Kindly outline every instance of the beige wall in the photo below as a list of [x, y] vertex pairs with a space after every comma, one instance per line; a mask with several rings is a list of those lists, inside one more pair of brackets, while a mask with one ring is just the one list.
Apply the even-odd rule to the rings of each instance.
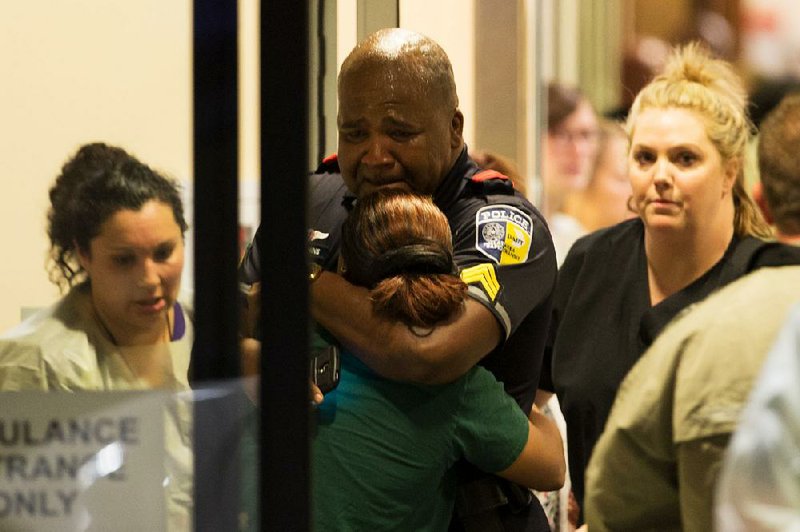
[[260, 220], [260, 103], [260, 54], [259, 43], [260, 19], [259, 0], [238, 0], [239, 49], [239, 99], [239, 186], [239, 218], [241, 225], [245, 227], [249, 237], [253, 236]]
[[[475, 65], [474, 27], [474, 0], [440, 0], [433, 2], [426, 0], [399, 0], [399, 26], [422, 33], [436, 40], [446, 51], [453, 65], [461, 108], [465, 116], [465, 140], [472, 146], [474, 139], [474, 117], [475, 99], [473, 82]], [[358, 0], [337, 0], [337, 73], [340, 65], [358, 41]]]
[[[24, 2], [5, 2], [0, 14], [0, 65], [6, 81], [0, 94], [0, 176], [6, 192], [0, 198], [0, 238], [6, 250], [0, 269], [0, 289], [4, 295], [0, 310], [0, 332], [19, 321], [20, 307], [48, 305], [57, 297], [57, 290], [48, 282], [44, 266], [47, 249], [45, 230], [47, 191], [64, 160], [83, 142], [98, 140], [123, 145], [144, 160], [188, 183], [191, 179], [191, 2], [187, 0], [75, 0], [56, 2], [49, 0], [28, 0]], [[476, 128], [481, 128], [476, 79], [487, 74], [478, 70], [476, 31], [478, 22], [500, 32], [512, 19], [476, 21], [476, 0], [399, 0], [399, 25], [430, 35], [444, 47], [452, 61], [465, 121], [465, 141], [476, 148]], [[240, 0], [241, 46], [241, 138], [242, 200], [239, 207], [244, 223], [255, 225], [258, 220], [259, 143], [258, 138], [258, 0]], [[516, 103], [506, 102], [506, 118], [496, 125], [484, 117], [486, 124], [507, 129], [493, 132], [499, 146], [489, 146], [517, 159], [528, 180], [534, 179], [533, 126], [536, 122], [535, 101], [520, 98], [532, 90], [517, 90]], [[358, 25], [357, 0], [337, 0], [337, 58], [339, 64], [356, 42]], [[516, 52], [500, 58], [505, 68], [519, 77], [514, 82], [532, 87], [531, 72], [525, 72], [532, 44], [518, 39]], [[535, 0], [518, 0], [516, 32], [524, 23]], [[502, 97], [503, 91], [484, 90], [482, 97]], [[483, 109], [492, 109], [492, 101], [483, 101]]]
[[400, 0], [400, 27], [420, 32], [436, 40], [446, 51], [452, 63], [458, 92], [460, 107], [465, 116], [464, 137], [468, 145], [473, 146], [475, 142], [475, 92], [474, 87], [475, 67], [474, 0], [438, 0], [434, 2], [427, 0]]
[[72, 0], [68, 1], [30, 0], [4, 3], [0, 13], [0, 69], [4, 78], [0, 93], [0, 179], [4, 190], [0, 197], [0, 241], [4, 250], [0, 268], [0, 332], [19, 322], [20, 307], [49, 305], [58, 295], [56, 288], [48, 282], [44, 266], [48, 246], [45, 231], [48, 189], [66, 158], [82, 143], [100, 140], [125, 146], [142, 159], [182, 180], [189, 180], [192, 173], [191, 136], [191, 5], [189, 0]]
[[519, 151], [518, 140], [524, 138], [525, 131], [524, 116], [518, 107], [518, 98], [527, 96], [524, 76], [525, 72], [519, 68], [522, 57], [518, 57], [521, 30], [525, 29], [520, 16], [518, 3], [505, 0], [481, 0], [475, 4], [476, 18], [480, 23], [475, 25], [475, 46], [478, 51], [475, 55], [475, 114], [472, 118], [477, 127], [475, 131], [475, 142], [471, 145], [472, 149], [490, 150], [513, 160], [517, 165], [524, 164], [524, 153]]
[[468, 1], [442, 0], [435, 2], [424, 0], [401, 0], [400, 5], [400, 25], [426, 34], [438, 41], [447, 52], [452, 62], [460, 99], [460, 107], [465, 117], [464, 138], [470, 148], [492, 150], [514, 160], [534, 197], [536, 188], [536, 125], [539, 121], [535, 87], [539, 67], [535, 65], [534, 41], [535, 23], [532, 18], [539, 0], [472, 0]]
[[[473, 145], [475, 136], [475, 95], [473, 79], [475, 74], [474, 11], [473, 0], [439, 0], [435, 2], [424, 0], [399, 0], [399, 26], [422, 33], [436, 40], [446, 51], [453, 65], [460, 103], [460, 107], [465, 116], [464, 136], [469, 145]], [[358, 41], [358, 18], [357, 14], [358, 2], [354, 0], [337, 0], [337, 73], [340, 65]]]

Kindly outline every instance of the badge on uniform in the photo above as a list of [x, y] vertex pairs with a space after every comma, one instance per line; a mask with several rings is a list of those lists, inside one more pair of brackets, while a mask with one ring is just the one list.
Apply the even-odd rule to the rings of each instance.
[[480, 209], [476, 214], [476, 248], [499, 265], [515, 264], [525, 262], [529, 255], [532, 237], [532, 221], [529, 215], [517, 208], [507, 205], [492, 205]]

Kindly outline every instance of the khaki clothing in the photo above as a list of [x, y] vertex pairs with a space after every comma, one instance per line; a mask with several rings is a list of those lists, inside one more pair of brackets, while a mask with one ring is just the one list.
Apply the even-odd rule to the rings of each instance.
[[720, 532], [800, 531], [800, 423], [800, 303], [793, 309], [769, 354], [754, 387], [740, 421], [728, 447], [718, 483], [715, 513], [715, 529]]
[[706, 300], [686, 310], [669, 325], [623, 380], [604, 431], [594, 450], [586, 475], [587, 486], [585, 504], [586, 520], [592, 532], [608, 530], [668, 530], [707, 531], [712, 529], [713, 492], [725, 447], [736, 425], [755, 378], [792, 304], [800, 300], [800, 266], [760, 269], [721, 289]]
[[[117, 347], [95, 319], [88, 286], [84, 284], [72, 288], [68, 294], [53, 306], [36, 314], [0, 337], [0, 391], [43, 390], [58, 391], [145, 390], [151, 387], [137, 377], [123, 355], [135, 355], [136, 347]], [[190, 319], [185, 318], [185, 334], [170, 343], [156, 346], [167, 350], [164, 372], [164, 389], [176, 392], [175, 401], [165, 409], [165, 434], [167, 461], [165, 467], [170, 480], [165, 483], [170, 531], [191, 530], [193, 457], [191, 447], [191, 402], [177, 394], [189, 390], [188, 370], [194, 333]]]

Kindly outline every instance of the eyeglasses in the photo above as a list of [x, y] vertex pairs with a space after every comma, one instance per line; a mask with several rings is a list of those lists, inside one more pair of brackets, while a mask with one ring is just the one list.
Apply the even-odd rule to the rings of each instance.
[[577, 144], [587, 144], [596, 142], [598, 137], [598, 131], [593, 129], [584, 129], [571, 131], [563, 128], [559, 128], [548, 132], [548, 134], [557, 144], [565, 145], [571, 142]]

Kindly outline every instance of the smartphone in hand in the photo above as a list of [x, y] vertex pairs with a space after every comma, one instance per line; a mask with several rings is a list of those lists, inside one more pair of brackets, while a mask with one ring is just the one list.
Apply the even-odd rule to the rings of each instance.
[[313, 350], [310, 361], [310, 376], [311, 380], [320, 390], [324, 394], [332, 390], [338, 385], [340, 370], [340, 352], [338, 347], [333, 345], [328, 345], [323, 348]]

